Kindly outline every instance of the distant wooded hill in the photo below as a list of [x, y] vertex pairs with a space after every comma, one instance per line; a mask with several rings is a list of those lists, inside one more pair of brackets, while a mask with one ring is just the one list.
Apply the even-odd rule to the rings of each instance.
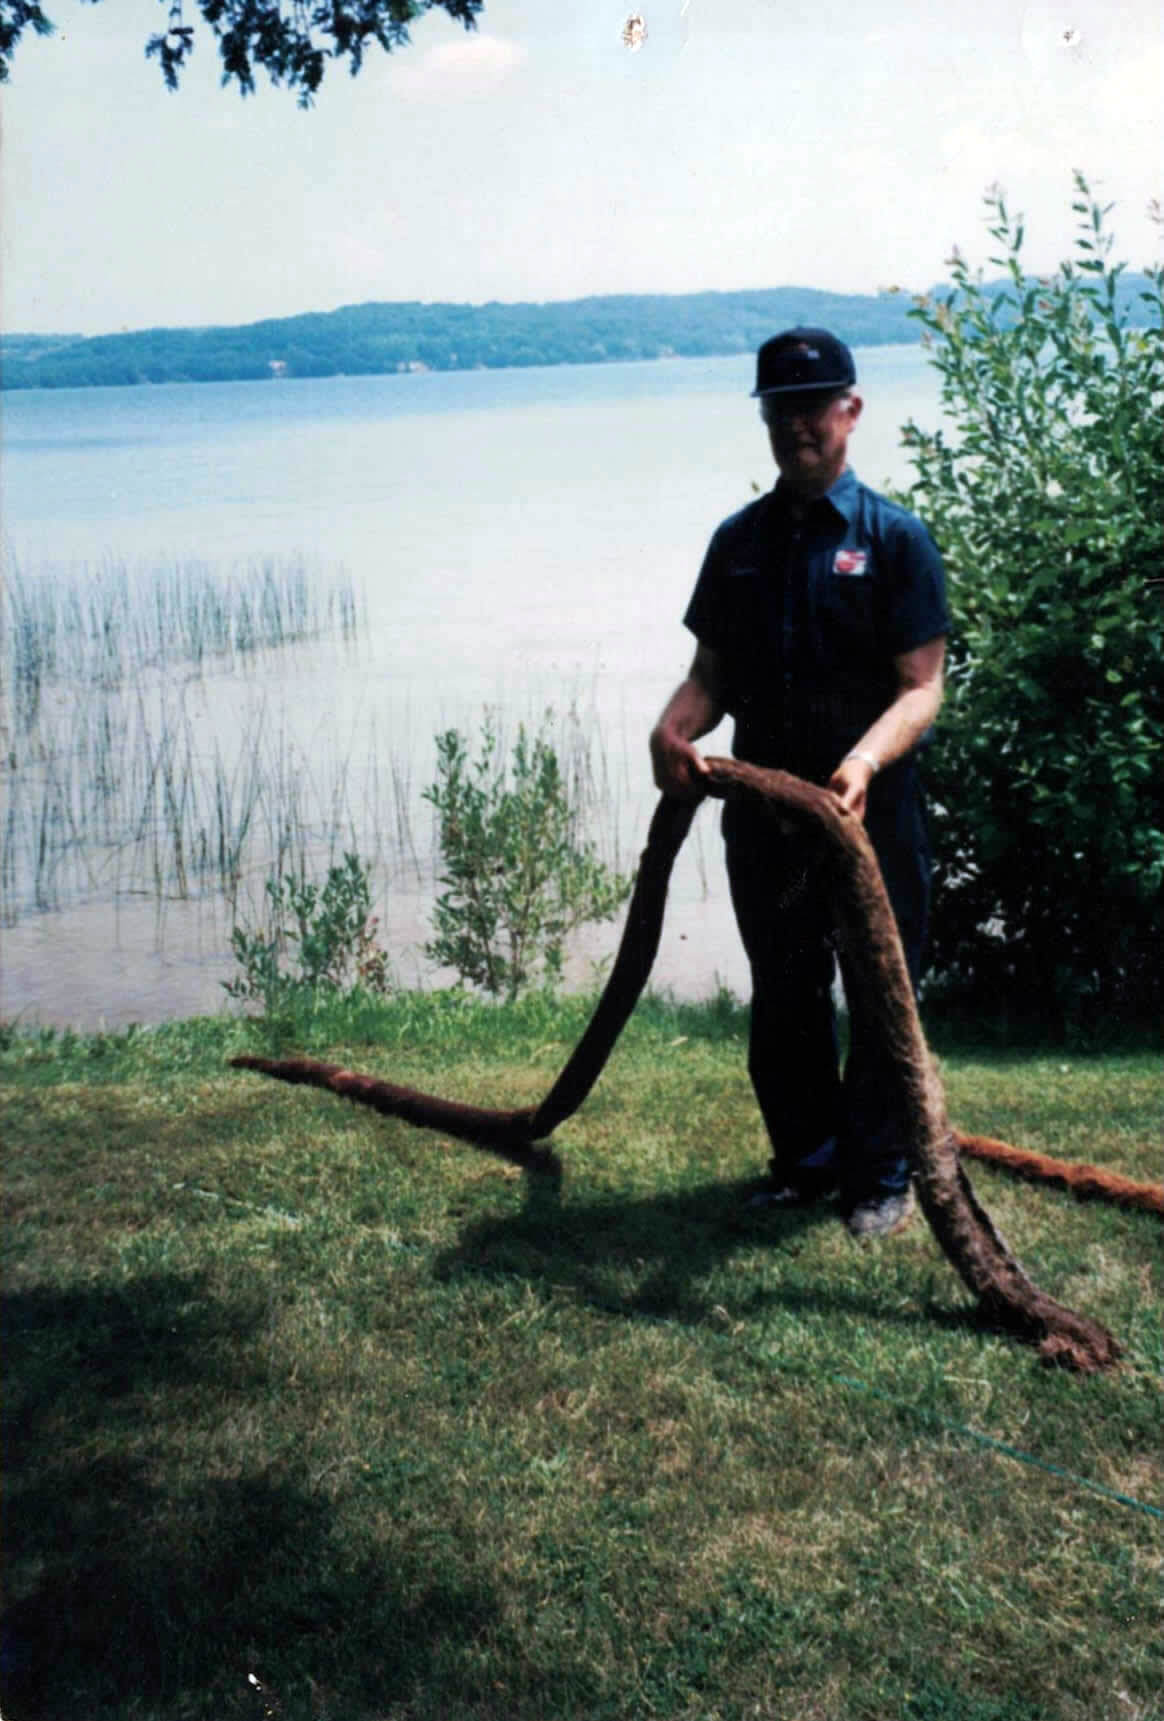
[[[667, 295], [615, 295], [560, 302], [467, 304], [404, 302], [373, 303], [232, 327], [157, 329], [91, 338], [13, 334], [0, 338], [0, 382], [7, 389], [101, 386], [172, 382], [200, 382], [586, 363], [748, 353], [775, 330], [799, 323], [825, 325], [856, 346], [917, 342], [909, 294], [848, 295], [784, 286], [766, 290]], [[1144, 277], [1126, 274], [1120, 285], [1129, 315], [1135, 320]]]

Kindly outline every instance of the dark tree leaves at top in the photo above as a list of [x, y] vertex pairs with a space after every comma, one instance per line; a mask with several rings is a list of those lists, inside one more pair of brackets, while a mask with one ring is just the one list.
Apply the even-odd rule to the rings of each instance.
[[[484, 0], [324, 0], [313, 5], [310, 0], [192, 0], [189, 12], [198, 14], [217, 40], [224, 84], [236, 83], [243, 94], [254, 93], [256, 69], [264, 68], [273, 83], [297, 90], [300, 106], [309, 106], [330, 60], [346, 60], [353, 76], [360, 72], [366, 47], [374, 42], [388, 52], [409, 42], [409, 25], [435, 7], [472, 30]], [[197, 32], [180, 0], [169, 5], [165, 29], [152, 35], [145, 45], [146, 56], [158, 59], [167, 87], [177, 89], [180, 74], [194, 48]], [[0, 0], [0, 82], [8, 80], [11, 52], [27, 28], [40, 35], [52, 34], [54, 26], [35, 0]]]

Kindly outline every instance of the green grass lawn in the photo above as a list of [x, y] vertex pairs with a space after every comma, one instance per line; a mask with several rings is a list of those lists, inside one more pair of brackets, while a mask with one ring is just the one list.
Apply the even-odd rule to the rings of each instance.
[[[586, 1107], [559, 1132], [560, 1185], [311, 1091], [281, 1087], [224, 1067], [256, 1030], [224, 1020], [115, 1037], [7, 1036], [0, 1059], [7, 1168], [5, 1721], [456, 1718], [775, 1717], [795, 1721], [1143, 1721], [1164, 1715], [1164, 1328], [1159, 1220], [1087, 1204], [973, 1167], [975, 1186], [1036, 1281], [1114, 1328], [1128, 1349], [1117, 1373], [1085, 1380], [1043, 1368], [1030, 1350], [982, 1327], [923, 1223], [877, 1246], [853, 1245], [830, 1210], [756, 1215], [745, 1202], [767, 1152], [745, 1075], [741, 1015], [724, 1000], [704, 1010], [643, 1006]], [[1159, 1178], [1162, 1071], [1155, 1056], [961, 1051], [943, 1056], [952, 1115], [959, 1126]], [[468, 1006], [446, 997], [348, 1009], [303, 1030], [312, 1051], [455, 1097], [504, 1106], [539, 1099], [580, 1031], [585, 1005]]]

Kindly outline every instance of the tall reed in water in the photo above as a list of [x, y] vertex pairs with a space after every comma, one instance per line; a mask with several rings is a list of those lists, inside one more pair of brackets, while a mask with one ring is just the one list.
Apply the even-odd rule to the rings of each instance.
[[30, 577], [14, 565], [6, 570], [0, 621], [0, 691], [7, 697], [18, 734], [33, 727], [47, 691], [68, 686], [113, 690], [134, 681], [146, 670], [196, 672], [211, 664], [220, 669], [254, 653], [328, 636], [354, 640], [362, 625], [362, 603], [343, 571], [326, 579], [303, 555], [282, 559], [266, 556], [224, 570], [204, 562], [179, 562], [162, 567], [134, 568], [123, 562], [109, 562]]
[[[330, 828], [327, 814], [302, 804], [307, 761], [285, 755], [271, 758], [263, 707], [249, 704], [227, 746], [216, 738], [210, 756], [186, 693], [207, 688], [209, 675], [227, 678], [203, 704], [221, 706], [220, 687], [245, 688], [250, 671], [291, 647], [329, 637], [351, 644], [362, 626], [362, 600], [343, 571], [327, 578], [301, 557], [264, 559], [225, 569], [199, 562], [137, 570], [119, 562], [28, 575], [10, 564], [0, 595], [0, 775], [4, 789], [4, 853], [0, 873], [0, 913], [9, 924], [24, 912], [54, 909], [93, 893], [129, 891], [161, 898], [221, 890], [232, 903], [245, 867], [263, 863], [272, 834], [280, 852]], [[332, 825], [341, 812], [331, 792]]]
[[[327, 579], [300, 557], [221, 570], [205, 564], [175, 564], [148, 572], [114, 564], [30, 576], [12, 569], [0, 609], [0, 691], [5, 695], [0, 764], [4, 800], [0, 916], [5, 923], [82, 901], [133, 894], [162, 905], [169, 898], [218, 897], [233, 915], [248, 884], [258, 891], [268, 873], [306, 872], [355, 849], [366, 862], [426, 882], [436, 844], [417, 821], [430, 741], [381, 732], [374, 716], [345, 736], [316, 733], [307, 745], [291, 739], [271, 688], [297, 648], [315, 641], [356, 644], [364, 617], [360, 597], [342, 574]], [[600, 840], [602, 858], [618, 869], [617, 801], [607, 750], [593, 710], [571, 706], [553, 724], [552, 737], [576, 815]]]

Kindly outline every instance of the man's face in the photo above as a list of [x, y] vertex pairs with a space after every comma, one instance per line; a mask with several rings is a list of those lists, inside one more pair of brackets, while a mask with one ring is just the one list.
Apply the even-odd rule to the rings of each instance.
[[850, 390], [821, 399], [820, 394], [792, 394], [768, 396], [761, 401], [761, 411], [769, 436], [772, 452], [782, 477], [798, 487], [818, 495], [829, 489], [845, 469], [847, 442], [862, 408], [861, 398]]

